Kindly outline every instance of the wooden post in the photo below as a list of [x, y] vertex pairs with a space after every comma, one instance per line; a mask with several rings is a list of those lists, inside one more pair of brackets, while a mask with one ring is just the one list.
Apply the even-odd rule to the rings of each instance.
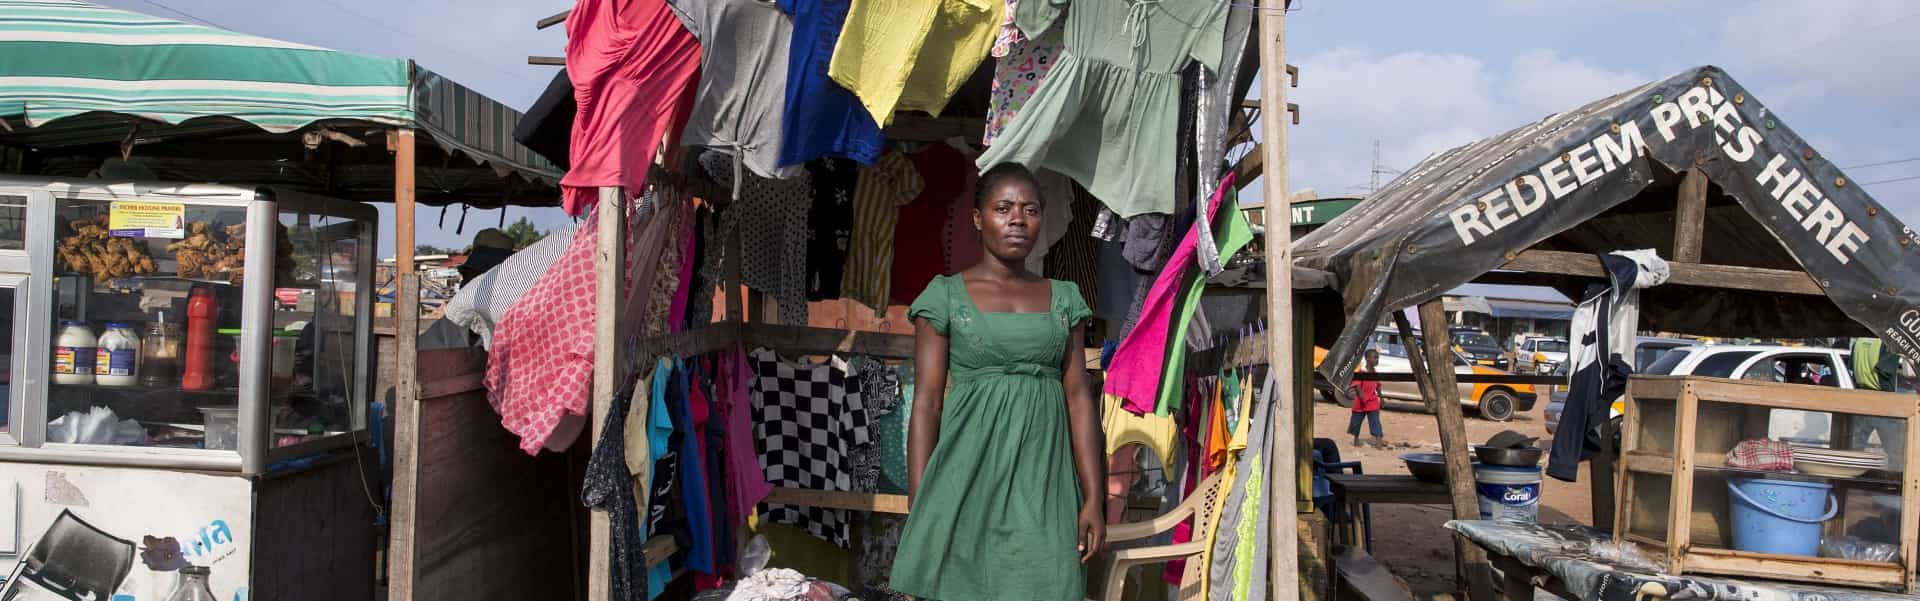
[[[1436, 298], [1420, 303], [1419, 312], [1424, 335], [1421, 349], [1408, 348], [1409, 362], [1428, 410], [1436, 416], [1455, 519], [1479, 520], [1478, 503], [1473, 490], [1474, 482], [1458, 389], [1453, 368], [1453, 356], [1442, 301]], [[1457, 575], [1462, 577], [1473, 601], [1488, 601], [1492, 593], [1491, 573], [1483, 550], [1455, 536]], [[1394, 319], [1406, 344], [1414, 338], [1410, 324], [1402, 311], [1394, 311]]]
[[[595, 323], [591, 421], [592, 441], [596, 445], [605, 434], [604, 424], [618, 386], [616, 380], [619, 376], [623, 333], [619, 321], [624, 269], [625, 229], [624, 190], [619, 186], [599, 187], [594, 217], [597, 230], [595, 261]], [[603, 511], [590, 512], [589, 545], [588, 601], [607, 601], [610, 597], [609, 581], [610, 569], [611, 527], [608, 513]], [[637, 409], [643, 421], [648, 404], [640, 404]], [[647, 511], [645, 500], [640, 500], [642, 516]], [[630, 411], [628, 419], [637, 419]]]
[[1704, 230], [1704, 214], [1707, 198], [1707, 177], [1699, 167], [1689, 168], [1679, 187], [1675, 216], [1673, 261], [1688, 263], [1700, 263]]
[[410, 601], [414, 598], [419, 446], [422, 425], [420, 421], [418, 360], [418, 279], [414, 271], [416, 170], [415, 133], [412, 129], [395, 129], [388, 141], [393, 155], [395, 218], [395, 374], [395, 395], [392, 410], [394, 417], [393, 481], [391, 495], [392, 515], [389, 533], [388, 562], [389, 598], [393, 601]]
[[1267, 272], [1267, 322], [1273, 324], [1268, 339], [1269, 364], [1280, 404], [1271, 411], [1274, 421], [1268, 446], [1270, 535], [1269, 598], [1275, 601], [1298, 601], [1300, 592], [1296, 583], [1299, 577], [1295, 458], [1284, 456], [1295, 452], [1294, 403], [1311, 402], [1294, 396], [1294, 303], [1292, 283], [1288, 196], [1287, 123], [1280, 109], [1286, 102], [1284, 47], [1285, 37], [1285, 0], [1262, 0], [1257, 32], [1261, 79], [1261, 103], [1276, 110], [1264, 112], [1277, 117], [1264, 120], [1262, 147], [1265, 238], [1263, 242]]

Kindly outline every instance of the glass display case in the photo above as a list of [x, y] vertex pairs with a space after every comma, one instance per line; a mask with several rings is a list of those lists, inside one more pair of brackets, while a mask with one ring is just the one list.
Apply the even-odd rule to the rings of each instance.
[[1913, 590], [1913, 569], [1920, 519], [1913, 510], [1920, 490], [1920, 473], [1907, 467], [1920, 458], [1920, 434], [1907, 426], [1920, 416], [1920, 404], [1910, 395], [1797, 383], [1694, 377], [1636, 375], [1629, 379], [1615, 520], [1615, 537], [1657, 550], [1657, 558], [1671, 574], [1702, 573]]
[[9, 405], [0, 435], [0, 454], [56, 461], [164, 466], [263, 473], [277, 461], [356, 441], [364, 427], [371, 386], [371, 287], [376, 211], [360, 203], [276, 190], [217, 186], [22, 179], [0, 181], [0, 301], [7, 309], [8, 378], [1, 380]]

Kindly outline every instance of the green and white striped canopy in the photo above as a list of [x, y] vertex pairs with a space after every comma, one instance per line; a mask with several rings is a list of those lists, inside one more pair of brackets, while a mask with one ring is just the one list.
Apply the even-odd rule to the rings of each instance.
[[405, 60], [367, 56], [243, 34], [70, 0], [0, 0], [0, 117], [15, 117], [36, 128], [57, 120], [90, 113], [118, 113], [174, 124], [208, 116], [237, 119], [274, 133], [292, 132], [320, 121], [348, 120], [421, 129], [444, 147], [531, 179], [556, 182], [560, 170], [512, 140], [511, 132], [522, 114]]

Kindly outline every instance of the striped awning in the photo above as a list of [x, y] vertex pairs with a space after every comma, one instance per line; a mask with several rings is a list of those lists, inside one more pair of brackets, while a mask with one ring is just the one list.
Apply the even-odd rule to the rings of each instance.
[[129, 115], [173, 125], [206, 117], [238, 120], [272, 133], [292, 132], [321, 121], [354, 121], [422, 129], [435, 142], [491, 165], [498, 173], [515, 172], [528, 179], [557, 181], [561, 171], [512, 140], [511, 133], [521, 113], [403, 60], [361, 55], [238, 33], [70, 0], [0, 0], [0, 116], [20, 119], [33, 128], [91, 112]]

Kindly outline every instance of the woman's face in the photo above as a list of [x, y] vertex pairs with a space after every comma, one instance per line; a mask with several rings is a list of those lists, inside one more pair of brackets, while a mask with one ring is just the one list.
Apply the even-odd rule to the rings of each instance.
[[1002, 178], [995, 182], [984, 201], [976, 208], [974, 216], [975, 225], [981, 233], [983, 247], [996, 258], [1017, 260], [1025, 258], [1031, 253], [1041, 227], [1042, 207], [1038, 192], [1030, 182], [1019, 178]]

